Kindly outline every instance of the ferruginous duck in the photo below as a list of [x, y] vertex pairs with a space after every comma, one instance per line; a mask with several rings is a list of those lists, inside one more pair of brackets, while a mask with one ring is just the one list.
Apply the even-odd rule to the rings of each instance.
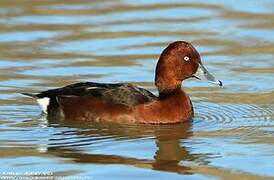
[[222, 82], [214, 78], [206, 69], [202, 63], [200, 55], [194, 47], [190, 43], [183, 41], [177, 41], [170, 44], [161, 54], [156, 67], [155, 78], [155, 84], [160, 95], [156, 96], [147, 90], [127, 83], [108, 84], [91, 82], [82, 82], [55, 89], [44, 91], [36, 94], [24, 93], [22, 94], [35, 98], [40, 106], [43, 112], [49, 118], [54, 118], [66, 120], [77, 120], [102, 122], [107, 121], [111, 121], [121, 123], [139, 123], [162, 124], [168, 124], [185, 122], [191, 120], [194, 114], [193, 106], [189, 97], [182, 88], [182, 81], [193, 77], [199, 80], [205, 79], [222, 87]]

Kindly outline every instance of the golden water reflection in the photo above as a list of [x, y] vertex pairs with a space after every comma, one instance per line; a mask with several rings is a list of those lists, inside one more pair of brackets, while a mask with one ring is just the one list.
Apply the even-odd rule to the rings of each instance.
[[[31, 168], [38, 171], [53, 167], [55, 173], [69, 176], [78, 175], [90, 175], [95, 178], [106, 179], [112, 178], [121, 179], [122, 175], [153, 178], [164, 177], [175, 179], [186, 177], [196, 179], [220, 178], [225, 179], [264, 179], [273, 177], [273, 166], [271, 162], [273, 155], [273, 145], [274, 109], [273, 105], [274, 51], [274, 37], [273, 30], [274, 24], [273, 1], [222, 1], [212, 0], [205, 2], [200, 0], [192, 1], [132, 1], [128, 0], [114, 1], [107, 0], [97, 1], [80, 0], [76, 1], [61, 0], [57, 1], [46, 0], [40, 1], [14, 0], [12, 1], [0, 1], [0, 144], [1, 165], [0, 172], [9, 170], [24, 171]], [[154, 69], [160, 53], [169, 43], [176, 40], [184, 40], [192, 42], [201, 53], [204, 63], [213, 74], [224, 82], [224, 87], [220, 88], [194, 80], [189, 80], [183, 84], [187, 92], [191, 97], [195, 107], [195, 117], [191, 123], [182, 125], [158, 127], [159, 126], [105, 125], [90, 124], [85, 126], [67, 122], [49, 122], [41, 118], [36, 118], [41, 112], [31, 99], [21, 96], [18, 92], [35, 92], [82, 81], [117, 82], [128, 82], [142, 86], [156, 93], [154, 85]]]

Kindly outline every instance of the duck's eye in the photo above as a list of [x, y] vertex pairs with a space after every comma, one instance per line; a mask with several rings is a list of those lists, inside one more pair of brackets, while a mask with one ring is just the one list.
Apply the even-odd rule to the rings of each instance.
[[189, 61], [191, 59], [187, 56], [185, 56], [184, 59], [185, 61]]

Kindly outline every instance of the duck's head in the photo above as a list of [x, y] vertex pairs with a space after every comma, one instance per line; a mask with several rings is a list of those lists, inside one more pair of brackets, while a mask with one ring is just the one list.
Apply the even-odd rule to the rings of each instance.
[[210, 74], [207, 70], [203, 65], [200, 55], [198, 52], [190, 43], [182, 41], [177, 41], [170, 44], [162, 53], [160, 57], [156, 67], [155, 84], [160, 92], [169, 92], [174, 90], [180, 88], [183, 80], [193, 77], [200, 80], [206, 79], [209, 82], [222, 86], [222, 81], [216, 80], [214, 76]]

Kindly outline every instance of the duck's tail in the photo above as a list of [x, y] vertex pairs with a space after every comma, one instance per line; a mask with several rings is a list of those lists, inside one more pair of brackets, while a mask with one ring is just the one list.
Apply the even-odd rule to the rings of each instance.
[[26, 93], [20, 93], [23, 95], [31, 97], [37, 99], [38, 98], [36, 94]]

